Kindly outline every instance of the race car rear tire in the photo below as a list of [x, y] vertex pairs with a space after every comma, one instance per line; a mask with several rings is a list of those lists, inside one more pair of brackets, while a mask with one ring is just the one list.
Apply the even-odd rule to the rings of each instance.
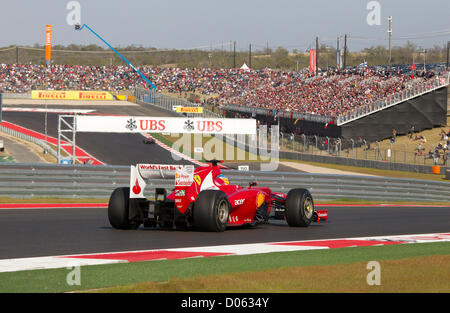
[[130, 188], [126, 187], [121, 187], [115, 189], [111, 195], [109, 200], [108, 207], [108, 218], [110, 223], [114, 228], [119, 229], [126, 229], [124, 230], [133, 229], [137, 229], [140, 224], [134, 221], [129, 221], [129, 207], [130, 201], [129, 196], [130, 192]]
[[215, 232], [223, 232], [226, 228], [228, 222], [231, 206], [225, 193], [218, 190], [204, 190], [199, 193], [196, 199], [193, 210], [193, 224], [201, 230]]
[[312, 195], [310, 193], [307, 189], [299, 189], [291, 189], [288, 193], [286, 197], [285, 208], [285, 212], [286, 220], [289, 226], [298, 227], [308, 227], [313, 219], [314, 211], [314, 207]]

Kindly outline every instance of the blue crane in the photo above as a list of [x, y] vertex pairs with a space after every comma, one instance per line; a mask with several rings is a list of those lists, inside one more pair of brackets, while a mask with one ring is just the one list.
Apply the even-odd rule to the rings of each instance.
[[104, 43], [112, 50], [123, 60], [135, 71], [150, 85], [152, 91], [156, 91], [156, 86], [142, 73], [132, 64], [119, 52], [114, 48], [99, 35], [92, 29], [86, 24], [81, 25], [83, 26], [77, 25], [75, 25], [75, 30], [79, 30], [80, 32], [83, 28], [87, 28], [90, 31]]

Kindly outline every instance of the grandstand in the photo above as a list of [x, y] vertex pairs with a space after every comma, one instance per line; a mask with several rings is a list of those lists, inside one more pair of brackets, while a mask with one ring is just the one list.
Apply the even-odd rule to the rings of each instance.
[[[428, 66], [425, 70], [412, 70], [407, 66], [394, 68], [361, 66], [342, 70], [332, 69], [321, 71], [314, 77], [307, 70], [295, 71], [286, 71], [265, 68], [261, 70], [163, 67], [140, 66], [139, 70], [153, 81], [157, 88], [158, 97], [150, 96], [138, 98], [168, 103], [181, 103], [161, 95], [170, 94], [179, 97], [191, 96], [194, 105], [203, 105], [221, 116], [230, 117], [255, 117], [261, 125], [279, 124], [282, 133], [294, 136], [300, 143], [305, 140], [300, 136], [321, 137], [323, 141], [331, 142], [328, 138], [340, 138], [341, 150], [348, 149], [351, 142], [358, 140], [370, 143], [390, 138], [394, 129], [398, 135], [407, 134], [413, 125], [416, 132], [446, 125], [447, 107], [447, 88], [449, 80], [449, 72], [444, 66]], [[38, 90], [97, 90], [128, 94], [144, 90], [146, 86], [133, 69], [125, 66], [52, 65], [48, 67], [38, 64], [0, 64], [0, 93], [5, 93], [5, 98]], [[182, 105], [191, 105], [185, 100]]]
[[[264, 123], [271, 123], [270, 120], [281, 121], [280, 125], [284, 131], [292, 133], [351, 138], [362, 136], [371, 141], [387, 138], [394, 127], [399, 133], [403, 133], [411, 127], [410, 123], [416, 123], [417, 130], [444, 125], [447, 98], [441, 87], [448, 85], [448, 72], [442, 68], [437, 72], [433, 70], [418, 72], [390, 71], [386, 68], [374, 67], [359, 67], [351, 69], [322, 71], [318, 76], [312, 77], [306, 72], [290, 72], [269, 69], [255, 70], [193, 68], [195, 69], [144, 67], [139, 69], [157, 85], [157, 92], [166, 92], [175, 94], [194, 93], [205, 96], [201, 104], [210, 106], [227, 116], [257, 116]], [[97, 90], [123, 92], [145, 87], [144, 83], [133, 69], [123, 66], [104, 66], [54, 65], [48, 67], [30, 64], [0, 64], [0, 93], [26, 93], [36, 89], [55, 90]], [[382, 114], [384, 123], [395, 115], [394, 125], [385, 125], [377, 122]], [[403, 122], [398, 120], [398, 112], [410, 112]], [[435, 103], [424, 111], [424, 103]], [[406, 102], [407, 106], [398, 104]]]
[[[303, 114], [323, 117], [328, 121], [332, 121], [346, 123], [356, 115], [367, 113], [370, 106], [383, 106], [382, 102], [392, 102], [400, 92], [411, 94], [422, 88], [430, 89], [438, 84], [443, 86], [448, 80], [448, 71], [431, 71], [415, 73], [405, 73], [370, 67], [325, 71], [313, 78], [306, 72], [290, 72], [268, 69], [259, 70], [221, 69], [214, 70], [206, 68], [191, 69], [173, 68], [143, 67], [139, 69], [154, 81], [159, 92], [164, 91], [171, 93], [195, 92], [202, 95], [216, 95], [205, 100], [203, 104], [229, 108], [235, 107], [237, 112], [248, 112], [248, 108], [261, 109], [279, 115], [281, 111], [284, 115]], [[25, 93], [35, 89], [58, 90], [84, 90], [127, 91], [145, 86], [133, 69], [123, 66], [101, 66], [55, 65], [48, 67], [30, 64], [0, 64], [0, 92], [9, 93]]]

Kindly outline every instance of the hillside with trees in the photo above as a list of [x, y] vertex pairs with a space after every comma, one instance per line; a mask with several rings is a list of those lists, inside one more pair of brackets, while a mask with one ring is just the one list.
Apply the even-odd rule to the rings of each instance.
[[[139, 46], [129, 46], [124, 48], [117, 48], [132, 64], [139, 66], [143, 65], [154, 66], [167, 66], [191, 68], [205, 67], [210, 68], [226, 68], [239, 67], [244, 63], [255, 69], [272, 68], [290, 70], [298, 70], [309, 66], [309, 52], [295, 50], [290, 51], [283, 47], [273, 49], [267, 48], [251, 52], [251, 61], [249, 51], [238, 51], [234, 53], [233, 49], [187, 50], [147, 48]], [[52, 47], [52, 61], [56, 64], [87, 65], [102, 66], [121, 65], [125, 63], [116, 54], [107, 48], [95, 45], [84, 46], [72, 44], [67, 46], [56, 45]], [[394, 46], [391, 51], [392, 59], [391, 64], [424, 64], [447, 62], [447, 45], [439, 46], [439, 44], [425, 50], [408, 41], [404, 46]], [[44, 64], [44, 46], [37, 45], [24, 47], [11, 46], [0, 48], [0, 63], [8, 64], [21, 63]], [[389, 57], [389, 50], [384, 46], [372, 46], [357, 52], [347, 49], [346, 66], [356, 66], [365, 61], [370, 65], [384, 65], [388, 63]], [[319, 49], [319, 67], [323, 69], [336, 66], [336, 49], [326, 45], [321, 45]]]

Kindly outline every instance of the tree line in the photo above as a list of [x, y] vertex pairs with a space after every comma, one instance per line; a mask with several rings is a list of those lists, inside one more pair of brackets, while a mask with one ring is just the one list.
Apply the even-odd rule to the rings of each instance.
[[[152, 66], [167, 66], [189, 68], [205, 67], [210, 68], [226, 68], [241, 67], [244, 62], [254, 69], [273, 68], [294, 71], [309, 67], [309, 52], [294, 50], [290, 51], [283, 47], [273, 49], [269, 48], [255, 51], [233, 51], [232, 49], [190, 50], [146, 48], [132, 45], [124, 48], [117, 48], [131, 63], [137, 66], [145, 65]], [[109, 49], [95, 45], [78, 45], [72, 44], [66, 46], [58, 45], [52, 46], [52, 63], [58, 64], [104, 66], [125, 65], [122, 59]], [[441, 63], [447, 61], [447, 45], [440, 46], [436, 45], [425, 50], [408, 41], [404, 46], [396, 46], [391, 49], [391, 64], [420, 64]], [[12, 46], [0, 48], [0, 63], [11, 64], [45, 64], [44, 47], [37, 44], [33, 46], [23, 47]], [[356, 66], [364, 62], [370, 65], [387, 65], [389, 60], [389, 51], [384, 45], [369, 47], [357, 52], [353, 52], [348, 49], [345, 60], [346, 66]], [[319, 46], [318, 61], [319, 68], [324, 69], [336, 66], [336, 49], [326, 45]]]

